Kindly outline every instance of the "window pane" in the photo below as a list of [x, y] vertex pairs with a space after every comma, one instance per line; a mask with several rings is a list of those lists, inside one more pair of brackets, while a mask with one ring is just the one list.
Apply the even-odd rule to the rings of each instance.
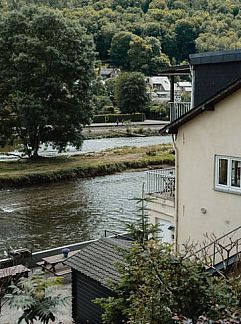
[[240, 187], [240, 170], [241, 162], [239, 161], [232, 160], [232, 164], [231, 179], [231, 186], [236, 187]]
[[226, 159], [219, 159], [219, 176], [218, 183], [222, 185], [227, 185], [227, 174], [228, 164], [228, 160]]

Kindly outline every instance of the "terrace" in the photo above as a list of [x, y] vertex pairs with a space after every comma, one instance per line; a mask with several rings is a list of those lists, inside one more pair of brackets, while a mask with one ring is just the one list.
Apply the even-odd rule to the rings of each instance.
[[168, 168], [164, 169], [147, 171], [146, 194], [151, 195], [153, 195], [161, 198], [174, 200], [175, 198], [175, 168]]

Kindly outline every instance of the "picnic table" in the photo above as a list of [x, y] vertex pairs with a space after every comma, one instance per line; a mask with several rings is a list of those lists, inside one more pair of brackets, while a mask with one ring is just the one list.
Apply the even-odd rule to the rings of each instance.
[[4, 284], [8, 285], [12, 280], [15, 281], [21, 278], [22, 277], [28, 277], [28, 273], [30, 272], [30, 269], [21, 264], [19, 265], [17, 265], [1, 269], [0, 270], [0, 283], [6, 285]]
[[[52, 256], [42, 258], [42, 262], [38, 262], [37, 264], [41, 266], [43, 271], [47, 270], [57, 276], [59, 276], [70, 273], [71, 271], [70, 267], [67, 266], [63, 267], [64, 265], [64, 261], [65, 261], [70, 257], [78, 252], [79, 251], [70, 251], [68, 255], [68, 257], [64, 257], [63, 254], [60, 254]], [[63, 265], [61, 269], [57, 269], [58, 264], [59, 265]]]

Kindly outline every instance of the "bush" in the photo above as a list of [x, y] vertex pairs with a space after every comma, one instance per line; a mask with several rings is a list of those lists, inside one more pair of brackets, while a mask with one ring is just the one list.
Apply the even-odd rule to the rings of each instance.
[[166, 121], [170, 119], [170, 113], [169, 106], [167, 102], [162, 103], [153, 105], [152, 106], [151, 104], [147, 113], [148, 118], [156, 120], [164, 120]]

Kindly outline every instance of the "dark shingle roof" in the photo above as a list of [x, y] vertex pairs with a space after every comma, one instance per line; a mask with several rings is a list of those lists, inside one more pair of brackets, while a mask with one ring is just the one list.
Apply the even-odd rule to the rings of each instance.
[[108, 282], [109, 280], [117, 282], [119, 278], [119, 274], [115, 266], [116, 262], [123, 262], [123, 258], [121, 254], [118, 250], [118, 248], [128, 249], [132, 242], [124, 239], [106, 238], [101, 238], [101, 239], [88, 245], [79, 252], [74, 255], [64, 262], [65, 264], [96, 281], [100, 283], [104, 286], [108, 288]]
[[179, 118], [170, 123], [160, 130], [160, 134], [175, 134], [178, 132], [178, 128], [194, 118], [200, 114], [205, 111], [214, 110], [214, 106], [219, 102], [241, 88], [241, 79], [238, 79], [229, 85], [201, 104], [195, 107]]

